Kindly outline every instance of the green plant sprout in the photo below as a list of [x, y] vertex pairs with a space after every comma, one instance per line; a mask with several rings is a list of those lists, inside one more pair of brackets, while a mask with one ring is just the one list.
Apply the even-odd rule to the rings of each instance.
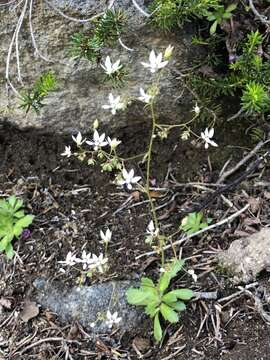
[[219, 25], [223, 22], [222, 21], [230, 19], [232, 16], [232, 12], [237, 8], [237, 4], [231, 4], [225, 9], [224, 5], [220, 5], [214, 12], [208, 12], [207, 20], [209, 21], [213, 21], [213, 23], [210, 28], [210, 34], [212, 35], [216, 32], [217, 28], [217, 25]]
[[123, 31], [126, 21], [126, 17], [123, 11], [120, 9], [118, 10], [107, 10], [103, 16], [94, 21], [94, 28], [87, 33], [89, 34], [76, 33], [71, 37], [72, 45], [70, 49], [70, 56], [76, 59], [84, 58], [92, 62], [99, 62], [101, 58], [101, 51], [103, 47], [108, 46], [113, 46]]
[[243, 94], [241, 98], [241, 105], [243, 110], [249, 115], [256, 113], [264, 113], [268, 111], [270, 111], [270, 98], [263, 85], [253, 82], [249, 82], [251, 83], [247, 83], [243, 91]]
[[184, 301], [190, 300], [194, 295], [192, 290], [183, 288], [170, 291], [168, 291], [171, 281], [180, 271], [184, 263], [184, 260], [175, 260], [171, 263], [166, 265], [163, 273], [156, 285], [149, 277], [142, 277], [139, 288], [129, 288], [126, 293], [128, 303], [138, 306], [145, 306], [145, 313], [152, 319], [154, 319], [154, 338], [159, 342], [162, 338], [162, 328], [160, 322], [160, 314], [165, 321], [169, 321], [171, 323], [176, 323], [179, 321], [179, 317], [178, 313], [185, 310], [186, 308]]
[[182, 230], [188, 235], [195, 233], [200, 230], [205, 228], [211, 223], [212, 219], [208, 218], [204, 220], [203, 214], [200, 212], [193, 212], [184, 217], [181, 223], [180, 228]]
[[52, 72], [48, 72], [44, 74], [40, 76], [40, 77], [35, 83], [32, 90], [28, 90], [28, 91], [21, 94], [21, 104], [19, 107], [23, 109], [28, 113], [31, 108], [38, 114], [40, 113], [40, 109], [45, 105], [42, 102], [49, 92], [54, 91], [56, 88], [57, 83], [56, 80], [55, 76]]
[[31, 215], [25, 215], [23, 208], [23, 201], [17, 198], [13, 195], [6, 200], [0, 200], [0, 252], [4, 251], [7, 257], [7, 258], [11, 259], [14, 254], [12, 243], [14, 237], [18, 238], [22, 234], [23, 230], [29, 226], [32, 222], [35, 216]]
[[172, 29], [176, 27], [181, 27], [185, 22], [190, 21], [193, 17], [202, 18], [207, 16], [207, 12], [211, 10], [217, 10], [220, 6], [220, 0], [154, 0], [149, 7], [150, 12], [153, 14], [150, 21], [156, 26], [162, 29], [167, 31]]

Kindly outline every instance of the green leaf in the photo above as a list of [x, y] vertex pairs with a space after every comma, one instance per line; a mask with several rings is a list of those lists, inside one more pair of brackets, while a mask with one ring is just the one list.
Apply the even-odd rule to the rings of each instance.
[[6, 256], [9, 258], [7, 259], [11, 259], [14, 255], [14, 252], [13, 247], [11, 243], [8, 243], [8, 244], [5, 250], [6, 254]]
[[2, 251], [6, 249], [9, 243], [11, 243], [12, 239], [13, 239], [13, 235], [11, 233], [7, 233], [0, 242], [0, 251]]
[[147, 277], [142, 277], [141, 280], [141, 286], [144, 287], [142, 286], [147, 287], [155, 287], [155, 285], [153, 281], [151, 281], [153, 280]]
[[171, 307], [164, 303], [162, 303], [160, 307], [160, 311], [163, 317], [163, 318], [171, 323], [175, 323], [179, 321], [179, 319], [178, 315]]
[[226, 8], [226, 12], [230, 12], [234, 11], [237, 7], [237, 4], [231, 4]]
[[157, 302], [152, 302], [147, 305], [145, 309], [145, 313], [151, 317], [152, 318], [154, 317], [159, 310], [159, 305], [158, 307], [159, 303]]
[[184, 289], [177, 289], [172, 291], [172, 293], [174, 293], [177, 297], [178, 298], [184, 300], [190, 300], [194, 295], [192, 290], [183, 288]]
[[18, 220], [15, 225], [13, 231], [15, 236], [17, 237], [21, 234], [22, 230], [31, 224], [34, 218], [34, 216], [32, 215], [26, 215], [26, 216]]
[[17, 199], [15, 195], [13, 195], [9, 197], [8, 200], [8, 201], [12, 208], [14, 208], [16, 203]]
[[170, 283], [171, 277], [170, 273], [169, 272], [165, 272], [161, 277], [159, 281], [159, 289], [162, 294], [168, 287]]
[[170, 303], [178, 301], [177, 300], [177, 296], [172, 292], [170, 292], [166, 294], [162, 297], [162, 301], [166, 303]]
[[149, 301], [149, 294], [139, 289], [131, 288], [129, 288], [126, 293], [127, 300], [129, 304], [136, 305], [148, 305]]
[[157, 340], [159, 343], [162, 338], [162, 330], [159, 319], [159, 314], [158, 312], [155, 316], [154, 321], [154, 336], [156, 340], [156, 342]]
[[24, 210], [21, 210], [17, 211], [15, 214], [14, 212], [14, 217], [19, 219], [25, 216]]
[[211, 26], [210, 29], [210, 34], [213, 35], [216, 31], [218, 23], [216, 20]]
[[21, 207], [22, 209], [23, 204], [23, 201], [21, 199], [17, 199], [17, 200], [14, 210], [15, 211], [17, 212]]
[[172, 303], [169, 305], [175, 310], [179, 312], [182, 311], [186, 310], [186, 304], [185, 306], [184, 302], [180, 301], [176, 301], [178, 302]]
[[180, 270], [181, 270], [183, 266], [185, 261], [183, 260], [174, 260], [171, 265], [170, 272], [169, 270], [171, 279], [177, 275]]

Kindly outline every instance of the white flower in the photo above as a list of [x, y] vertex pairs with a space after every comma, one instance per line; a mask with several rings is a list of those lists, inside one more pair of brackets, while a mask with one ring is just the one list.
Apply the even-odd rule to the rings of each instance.
[[164, 55], [164, 59], [167, 60], [171, 58], [174, 47], [170, 45], [168, 45], [168, 46], [165, 50]]
[[117, 110], [123, 109], [125, 107], [124, 103], [121, 102], [120, 96], [114, 97], [111, 92], [108, 97], [109, 101], [109, 104], [107, 105], [103, 105], [102, 108], [105, 109], [111, 109], [111, 113], [114, 115], [116, 114]]
[[91, 264], [92, 262], [91, 253], [89, 253], [87, 254], [85, 250], [83, 250], [82, 254], [82, 258], [78, 261], [82, 263], [83, 263], [83, 268], [84, 270], [88, 268]]
[[105, 73], [108, 75], [110, 75], [118, 71], [122, 68], [122, 65], [120, 65], [120, 59], [116, 61], [116, 62], [112, 64], [111, 60], [109, 56], [107, 56], [104, 65], [102, 63], [101, 66], [105, 71]]
[[144, 67], [149, 68], [152, 73], [154, 73], [167, 65], [168, 61], [162, 61], [162, 53], [160, 53], [156, 56], [155, 52], [153, 49], [150, 53], [149, 58], [149, 63], [141, 62], [141, 63]]
[[85, 141], [85, 139], [82, 139], [82, 136], [80, 131], [75, 138], [75, 136], [72, 136], [73, 141], [75, 142], [77, 146], [81, 146]]
[[105, 234], [101, 229], [100, 232], [100, 236], [102, 240], [102, 242], [107, 243], [109, 243], [111, 240], [112, 236], [112, 232], [108, 229], [107, 229]]
[[112, 150], [116, 149], [116, 148], [121, 142], [121, 141], [115, 138], [111, 139], [110, 137], [107, 137], [107, 141], [110, 146]]
[[191, 269], [187, 271], [189, 275], [191, 275], [193, 279], [194, 282], [197, 282], [198, 277], [195, 273], [193, 269]]
[[216, 143], [212, 140], [211, 139], [214, 135], [214, 128], [211, 128], [209, 131], [208, 128], [206, 128], [204, 132], [201, 132], [201, 138], [204, 140], [205, 144], [205, 149], [208, 149], [209, 145], [211, 145], [215, 147], [218, 147], [217, 143]]
[[156, 229], [153, 221], [154, 220], [151, 220], [147, 228], [147, 233], [153, 237], [157, 237], [159, 233], [159, 229], [157, 227]]
[[199, 115], [200, 113], [200, 108], [197, 103], [197, 101], [195, 105], [192, 110], [193, 111], [194, 111], [196, 115]]
[[97, 323], [93, 322], [91, 324], [90, 322], [90, 327], [93, 328], [94, 328], [96, 324]]
[[71, 266], [75, 265], [78, 261], [78, 258], [77, 260], [76, 255], [73, 255], [72, 252], [68, 252], [67, 256], [66, 257], [65, 261], [60, 261], [58, 262], [64, 265]]
[[61, 152], [61, 156], [67, 156], [68, 158], [72, 155], [71, 148], [70, 146], [65, 146], [65, 150], [62, 154]]
[[108, 144], [106, 140], [105, 142], [105, 133], [104, 133], [101, 135], [100, 136], [97, 130], [95, 130], [93, 136], [93, 141], [86, 141], [87, 144], [91, 146], [95, 146], [94, 147], [95, 152], [97, 150], [101, 147], [103, 147], [107, 145]]
[[98, 256], [94, 254], [93, 254], [88, 267], [89, 270], [97, 270], [102, 273], [104, 272], [104, 265], [108, 262], [108, 258], [104, 258], [103, 254], [101, 254]]
[[152, 96], [146, 93], [145, 92], [143, 88], [140, 88], [140, 92], [141, 96], [138, 98], [139, 100], [148, 104], [149, 104], [151, 99], [152, 99]]
[[106, 322], [105, 320], [106, 325], [110, 328], [115, 324], [117, 325], [122, 319], [121, 317], [118, 317], [118, 312], [114, 312], [113, 314], [108, 310], [106, 314]]
[[127, 185], [127, 187], [130, 191], [132, 188], [132, 184], [136, 184], [141, 178], [140, 176], [134, 176], [134, 171], [132, 168], [129, 173], [128, 171], [127, 173], [126, 169], [123, 169], [122, 173], [123, 179], [119, 181], [119, 185]]
[[160, 273], [165, 273], [167, 271], [165, 269], [161, 267], [159, 270]]

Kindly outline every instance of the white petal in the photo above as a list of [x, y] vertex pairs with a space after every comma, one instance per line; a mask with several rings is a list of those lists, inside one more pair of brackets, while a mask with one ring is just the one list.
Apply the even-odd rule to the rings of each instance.
[[100, 235], [103, 241], [107, 240], [106, 239], [106, 237], [102, 230], [100, 230]]
[[214, 128], [211, 128], [208, 133], [209, 138], [212, 138], [214, 134]]
[[218, 147], [218, 144], [211, 140], [209, 140], [209, 144], [213, 146], [214, 147]]
[[98, 130], [95, 130], [93, 135], [93, 139], [95, 142], [99, 141], [99, 135], [97, 131]]
[[105, 65], [107, 69], [111, 69], [111, 64], [112, 66], [110, 58], [108, 55], [105, 60]]
[[111, 92], [108, 97], [109, 97], [109, 100], [110, 104], [114, 103], [114, 97]]
[[130, 182], [134, 176], [134, 169], [131, 169], [129, 173], [128, 174], [128, 178], [127, 178]]
[[140, 181], [141, 177], [139, 176], [135, 176], [137, 177], [133, 177], [131, 180], [132, 183], [138, 183], [136, 182]]
[[149, 59], [150, 64], [154, 64], [156, 62], [156, 58], [155, 51], [153, 50], [150, 52]]
[[104, 132], [101, 136], [100, 134], [99, 141], [99, 142], [103, 142], [105, 138], [105, 137], [106, 136]]
[[168, 63], [168, 61], [164, 61], [164, 62], [159, 63], [158, 66], [159, 69], [165, 67]]
[[126, 179], [127, 179], [129, 175], [126, 169], [124, 168], [122, 171], [123, 178]]
[[151, 66], [149, 63], [141, 62], [142, 65], [147, 68]]
[[162, 60], [162, 53], [159, 53], [156, 59], [156, 62], [158, 65], [161, 64]]

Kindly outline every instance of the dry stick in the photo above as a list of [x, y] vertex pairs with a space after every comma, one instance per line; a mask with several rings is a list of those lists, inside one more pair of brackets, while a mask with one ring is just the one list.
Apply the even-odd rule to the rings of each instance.
[[[41, 339], [37, 341], [36, 342], [31, 344], [20, 351], [19, 350], [20, 355], [24, 353], [28, 350], [29, 350], [34, 347], [41, 344], [41, 343], [48, 342], [57, 342], [74, 343], [78, 343], [78, 341], [74, 340], [70, 340], [59, 337], [50, 337], [52, 338], [47, 338]], [[15, 355], [17, 353], [17, 349], [16, 351], [11, 355]]]
[[19, 41], [19, 36], [22, 24], [24, 19], [28, 4], [28, 0], [25, 0], [24, 6], [22, 10], [22, 12], [20, 18], [18, 22], [18, 26], [16, 30], [15, 41], [16, 57], [17, 63], [18, 81], [22, 83], [21, 73], [20, 66]]
[[240, 118], [240, 114], [241, 116], [244, 112], [243, 108], [241, 108], [238, 112], [228, 118], [227, 121], [229, 122], [233, 120], [238, 118], [239, 116]]
[[[226, 218], [220, 221], [205, 228], [194, 233], [174, 242], [171, 244], [163, 247], [163, 251], [167, 250], [174, 246], [179, 245], [180, 245], [185, 242], [185, 241], [203, 233], [213, 229], [231, 221], [236, 218], [244, 212], [250, 207], [250, 204], [246, 204], [243, 208]], [[157, 253], [156, 251], [151, 251], [140, 255], [136, 257], [136, 260], [140, 259], [140, 258], [153, 255]]]
[[245, 157], [232, 168], [225, 172], [223, 174], [217, 182], [217, 184], [219, 184], [223, 183], [226, 178], [230, 176], [235, 172], [241, 167], [249, 161], [249, 159], [253, 157], [265, 144], [269, 143], [270, 140], [264, 141], [266, 142], [261, 141], [257, 144], [253, 150], [248, 153]]
[[103, 15], [105, 13], [103, 12], [98, 14], [91, 17], [92, 18], [84, 19], [79, 19], [71, 17], [63, 13], [60, 9], [53, 5], [50, 1], [46, 0], [44, 0], [44, 2], [58, 13], [63, 17], [71, 21], [81, 23], [85, 23], [93, 20], [94, 19], [99, 17]]
[[257, 16], [261, 22], [267, 26], [269, 26], [270, 25], [270, 21], [266, 19], [268, 18], [267, 17], [260, 14], [257, 10], [254, 5], [253, 0], [249, 0], [249, 5], [251, 9], [255, 16]]
[[[9, 70], [11, 58], [12, 50], [16, 38], [16, 34], [20, 26], [20, 22], [22, 22], [24, 16], [24, 12], [22, 11], [14, 31], [10, 44], [7, 57], [6, 64], [6, 71], [5, 75], [7, 83], [15, 94], [19, 97], [21, 97], [21, 96], [11, 82], [9, 78]], [[29, 0], [25, 0], [25, 5], [27, 5], [27, 1]]]
[[29, 11], [29, 25], [32, 42], [33, 46], [35, 50], [35, 54], [39, 56], [42, 59], [47, 62], [53, 62], [53, 60], [48, 59], [48, 58], [41, 54], [37, 46], [34, 34], [32, 22], [32, 16], [33, 0], [30, 0]]
[[132, 52], [135, 50], [131, 48], [130, 48], [124, 44], [120, 36], [118, 39], [118, 40], [121, 46], [126, 50]]
[[149, 17], [152, 15], [150, 14], [149, 14], [142, 9], [138, 4], [136, 1], [137, 0], [132, 0], [133, 5], [141, 12], [144, 16]]
[[3, 4], [0, 4], [0, 6], [7, 6], [12, 4], [16, 2], [18, 0], [14, 0]]

